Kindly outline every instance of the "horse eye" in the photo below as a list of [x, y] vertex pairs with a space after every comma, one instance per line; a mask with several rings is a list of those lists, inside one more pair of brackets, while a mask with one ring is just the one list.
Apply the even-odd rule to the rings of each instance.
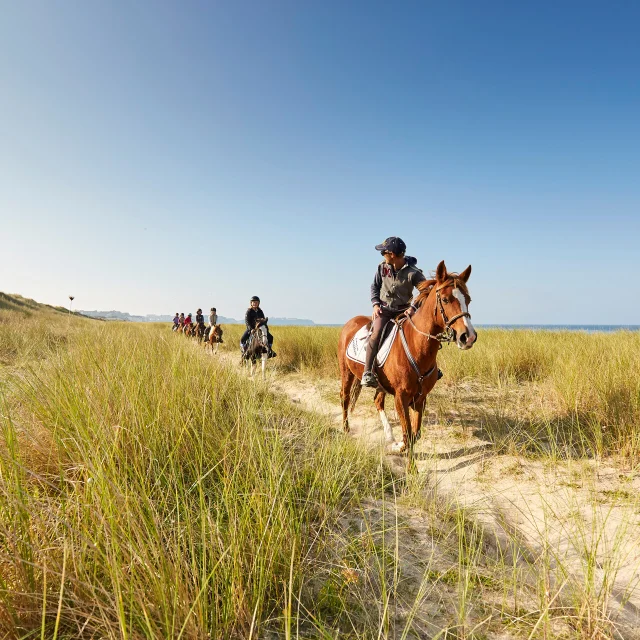
[[446, 305], [447, 304], [450, 302], [449, 298], [445, 297], [444, 296], [443, 301]]

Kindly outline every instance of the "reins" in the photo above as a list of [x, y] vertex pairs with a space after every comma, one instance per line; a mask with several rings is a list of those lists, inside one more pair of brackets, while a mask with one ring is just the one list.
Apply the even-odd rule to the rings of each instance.
[[[455, 339], [455, 334], [451, 326], [455, 321], [462, 317], [471, 317], [470, 312], [463, 312], [456, 315], [450, 319], [446, 315], [439, 290], [451, 285], [455, 286], [457, 281], [453, 280], [440, 285], [436, 290], [436, 304], [434, 307], [434, 319], [437, 315], [437, 312], [439, 307], [445, 326], [444, 331], [435, 335], [419, 330], [410, 316], [405, 316], [408, 320], [416, 332], [425, 337], [429, 340], [433, 339], [439, 342], [439, 348], [442, 349], [442, 343], [452, 343]], [[416, 402], [423, 393], [422, 384], [423, 380], [432, 374], [436, 369], [435, 363], [426, 373], [422, 374], [417, 362], [410, 351], [403, 328], [404, 320], [399, 321], [396, 321], [405, 353], [412, 368], [417, 375], [420, 388], [420, 392], [412, 399], [412, 404]]]

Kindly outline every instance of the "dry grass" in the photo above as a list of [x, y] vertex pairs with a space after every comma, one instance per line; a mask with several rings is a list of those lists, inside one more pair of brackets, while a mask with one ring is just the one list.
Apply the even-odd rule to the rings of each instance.
[[[464, 353], [452, 345], [443, 346], [438, 361], [446, 376], [431, 398], [437, 407], [439, 395], [449, 397], [462, 387], [464, 396], [469, 396], [469, 388], [475, 389], [477, 410], [473, 420], [479, 421], [493, 438], [504, 440], [505, 436], [518, 434], [516, 440], [530, 444], [542, 438], [545, 442], [550, 439], [557, 451], [604, 454], [615, 451], [631, 460], [637, 460], [640, 453], [640, 436], [637, 427], [640, 423], [640, 332], [594, 333], [486, 329], [480, 331], [478, 343], [469, 351]], [[300, 372], [316, 378], [338, 378], [337, 349], [340, 328], [273, 327], [274, 347], [278, 353], [277, 366], [283, 372]], [[227, 350], [236, 351], [242, 328], [229, 326], [225, 338], [230, 337], [225, 346]]]
[[[466, 509], [426, 497], [428, 478], [393, 478], [382, 460], [334, 430], [322, 416], [306, 414], [208, 356], [191, 341], [172, 334], [166, 326], [110, 325], [60, 316], [5, 312], [0, 323], [0, 388], [3, 443], [0, 461], [0, 627], [5, 637], [291, 637], [414, 638], [609, 637], [608, 589], [599, 590], [595, 580], [570, 603], [560, 566], [553, 566], [554, 581], [535, 581], [544, 556], [526, 555], [515, 538], [509, 553], [488, 535]], [[337, 329], [274, 327], [279, 369], [323, 377], [334, 375]], [[497, 404], [504, 386], [553, 385], [553, 373], [531, 355], [538, 347], [531, 346], [512, 376], [482, 379], [476, 369], [477, 389], [492, 387]], [[453, 389], [469, 381], [455, 374], [455, 355], [444, 352], [443, 364]], [[241, 328], [225, 328], [226, 349], [235, 349]], [[628, 417], [628, 404], [616, 404], [620, 421]], [[549, 410], [562, 411], [560, 392]], [[631, 354], [619, 367], [638, 366]], [[625, 379], [612, 365], [611, 379]], [[605, 407], [598, 393], [588, 401]], [[587, 335], [581, 347], [591, 349]]]

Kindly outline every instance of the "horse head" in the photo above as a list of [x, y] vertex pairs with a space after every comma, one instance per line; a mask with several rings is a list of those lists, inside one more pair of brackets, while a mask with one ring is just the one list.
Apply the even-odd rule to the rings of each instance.
[[468, 308], [471, 301], [467, 285], [472, 270], [470, 265], [460, 274], [448, 273], [444, 260], [439, 263], [436, 272], [436, 277], [434, 286], [435, 298], [434, 316], [436, 321], [443, 329], [452, 331], [457, 345], [462, 350], [471, 349], [477, 338], [477, 334], [471, 322], [471, 318]]
[[211, 330], [210, 339], [213, 342], [222, 342], [222, 339], [223, 331], [220, 324], [218, 324], [214, 326], [215, 327]]
[[259, 342], [261, 347], [268, 349], [268, 330], [266, 324], [266, 319], [262, 322], [256, 327], [256, 332], [258, 336]]

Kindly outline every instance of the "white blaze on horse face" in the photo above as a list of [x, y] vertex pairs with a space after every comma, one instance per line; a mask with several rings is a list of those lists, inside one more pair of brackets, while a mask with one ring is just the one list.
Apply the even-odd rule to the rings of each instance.
[[380, 417], [383, 427], [384, 431], [385, 439], [389, 444], [395, 442], [391, 426], [384, 410], [380, 410], [379, 413]]
[[[466, 348], [470, 347], [475, 341], [476, 337], [476, 333], [474, 328], [470, 320], [467, 316], [463, 316], [462, 320], [463, 320], [465, 325], [467, 329], [468, 337], [465, 347]], [[454, 288], [452, 293], [454, 297], [458, 300], [460, 307], [462, 313], [467, 313], [468, 310], [465, 297], [463, 293], [458, 288]]]

